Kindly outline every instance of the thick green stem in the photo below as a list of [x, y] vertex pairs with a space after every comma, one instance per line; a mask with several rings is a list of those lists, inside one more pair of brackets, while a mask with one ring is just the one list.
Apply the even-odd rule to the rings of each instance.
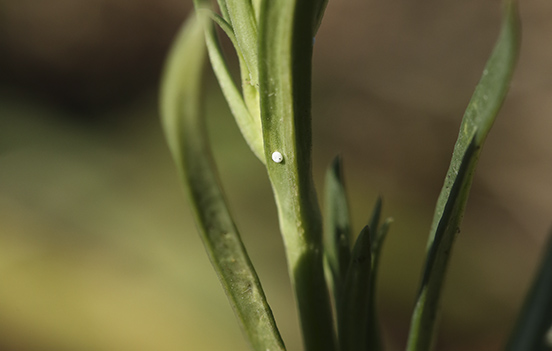
[[[318, 2], [309, 0], [290, 1], [286, 0], [271, 0], [263, 3], [259, 32], [259, 87], [265, 151], [269, 176], [276, 197], [281, 229], [284, 239], [290, 274], [296, 297], [304, 339], [306, 351], [335, 351], [335, 341], [329, 296], [323, 271], [322, 234], [321, 217], [311, 174], [311, 68], [313, 27], [310, 19], [314, 14], [313, 8]], [[282, 153], [283, 161], [279, 163], [270, 160], [274, 152]]]

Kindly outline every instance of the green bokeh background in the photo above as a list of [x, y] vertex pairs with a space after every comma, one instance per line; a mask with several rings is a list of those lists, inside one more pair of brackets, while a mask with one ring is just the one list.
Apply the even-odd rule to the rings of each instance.
[[[212, 351], [243, 350], [247, 347], [201, 244], [159, 126], [157, 86], [163, 57], [190, 4], [180, 0], [119, 0], [0, 0], [0, 350], [18, 351], [45, 350]], [[395, 219], [383, 251], [379, 289], [380, 313], [389, 350], [403, 350], [434, 205], [441, 186], [463, 112], [498, 33], [500, 2], [468, 0], [460, 3], [399, 1], [380, 3], [359, 0], [331, 1], [315, 44], [313, 113], [315, 182], [321, 186], [325, 167], [338, 152], [343, 155], [355, 230], [361, 230], [378, 195], [384, 195], [384, 214]], [[552, 217], [552, 66], [552, 4], [529, 0], [522, 2], [523, 42], [519, 64], [508, 99], [483, 152], [445, 290], [439, 350], [499, 350], [504, 342], [532, 276]], [[289, 350], [300, 350], [301, 344], [270, 187], [264, 169], [244, 144], [210, 73], [206, 77], [206, 107], [215, 154], [228, 198]]]

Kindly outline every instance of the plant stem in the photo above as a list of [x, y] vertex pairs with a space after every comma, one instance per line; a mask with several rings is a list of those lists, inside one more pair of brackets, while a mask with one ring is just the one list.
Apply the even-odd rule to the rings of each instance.
[[[315, 1], [301, 0], [270, 0], [262, 4], [259, 36], [259, 85], [265, 155], [269, 177], [274, 191], [287, 257], [289, 271], [297, 302], [306, 351], [335, 351], [335, 341], [329, 296], [323, 269], [322, 233], [321, 216], [311, 174], [311, 73], [313, 22]], [[281, 163], [271, 162], [271, 156], [276, 150], [285, 157]]]

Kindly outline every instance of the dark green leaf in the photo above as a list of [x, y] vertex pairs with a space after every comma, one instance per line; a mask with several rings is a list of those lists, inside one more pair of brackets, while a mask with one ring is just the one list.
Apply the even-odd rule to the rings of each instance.
[[368, 223], [369, 228], [370, 226], [371, 232], [371, 242], [373, 246], [375, 240], [376, 240], [379, 223], [381, 217], [382, 205], [382, 201], [381, 197], [378, 197], [378, 198], [375, 205], [370, 219]]
[[370, 310], [370, 300], [369, 298], [372, 257], [370, 241], [370, 229], [367, 225], [361, 232], [357, 239], [352, 252], [345, 282], [343, 298], [338, 302], [343, 312], [340, 315], [338, 321], [338, 331], [340, 347], [340, 351], [351, 351], [366, 350], [367, 346], [368, 338], [367, 330]]
[[[325, 185], [324, 248], [325, 257], [330, 273], [330, 280], [329, 285], [334, 297], [334, 301], [341, 301], [343, 298], [343, 290], [348, 267], [350, 260], [350, 243], [351, 238], [349, 212], [342, 171], [342, 162], [340, 157], [336, 157], [326, 172]], [[339, 320], [341, 313], [340, 305], [336, 303], [336, 312]]]
[[323, 16], [327, 6], [328, 2], [328, 0], [316, 0], [314, 21], [313, 24], [313, 32], [315, 36], [321, 24]]
[[485, 67], [483, 74], [465, 113], [444, 186], [439, 197], [431, 230], [426, 261], [420, 288], [412, 320], [407, 351], [431, 351], [435, 334], [437, 314], [442, 286], [454, 240], [459, 230], [480, 151], [487, 135], [505, 98], [513, 72], [518, 53], [519, 43], [519, 25], [516, 1], [506, 1], [501, 32], [495, 47]]
[[336, 300], [340, 299], [340, 291], [345, 279], [350, 259], [350, 243], [351, 238], [349, 212], [347, 198], [343, 180], [342, 167], [342, 162], [340, 157], [336, 157], [326, 173], [325, 184], [325, 200], [324, 249], [327, 262], [330, 269], [333, 281], [332, 287]]
[[540, 267], [539, 271], [527, 296], [507, 348], [506, 351], [548, 351], [552, 350], [552, 233], [551, 231]]
[[[370, 351], [378, 351], [383, 349], [383, 343], [381, 335], [377, 311], [376, 296], [377, 277], [379, 270], [379, 265], [383, 243], [388, 232], [392, 219], [388, 217], [378, 229], [376, 233], [371, 235], [371, 248], [372, 256], [371, 271], [369, 285], [369, 291], [367, 295], [368, 305], [367, 340], [367, 344], [365, 350]], [[381, 205], [381, 199], [378, 199], [378, 203]]]

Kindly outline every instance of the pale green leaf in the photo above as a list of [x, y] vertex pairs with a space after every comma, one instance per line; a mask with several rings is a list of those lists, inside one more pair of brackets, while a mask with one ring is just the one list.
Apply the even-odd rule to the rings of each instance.
[[[265, 163], [265, 159], [263, 145], [263, 137], [259, 117], [258, 115], [252, 115], [233, 79], [230, 72], [221, 49], [219, 41], [212, 26], [206, 26], [205, 31], [205, 36], [211, 65], [222, 91], [239, 128], [246, 142], [261, 162]], [[202, 0], [195, 0], [195, 6], [199, 13], [208, 17], [214, 17], [208, 3]], [[235, 34], [227, 22], [217, 17], [216, 20], [224, 31], [229, 34], [230, 39], [236, 40], [233, 34]], [[237, 50], [238, 55], [241, 61], [241, 54], [238, 47]], [[258, 114], [258, 108], [253, 112]]]
[[231, 304], [246, 337], [255, 351], [281, 351], [285, 349], [260, 283], [227, 207], [216, 173], [205, 130], [205, 121], [201, 114], [200, 102], [201, 80], [205, 56], [204, 31], [200, 22], [194, 17], [190, 18], [180, 33], [168, 58], [164, 72], [161, 90], [161, 116], [163, 126], [168, 143], [179, 172], [187, 188], [194, 213], [206, 250]]
[[252, 0], [226, 0], [226, 4], [234, 32], [235, 33], [238, 45], [250, 75], [249, 79], [251, 85], [256, 86], [258, 83], [258, 46], [257, 23], [256, 15]]
[[[227, 3], [226, 5], [226, 0], [217, 0], [217, 3], [218, 5], [223, 18], [225, 21], [230, 23], [231, 22], [229, 13], [228, 12]], [[195, 4], [197, 0], [194, 0], [194, 2]]]

